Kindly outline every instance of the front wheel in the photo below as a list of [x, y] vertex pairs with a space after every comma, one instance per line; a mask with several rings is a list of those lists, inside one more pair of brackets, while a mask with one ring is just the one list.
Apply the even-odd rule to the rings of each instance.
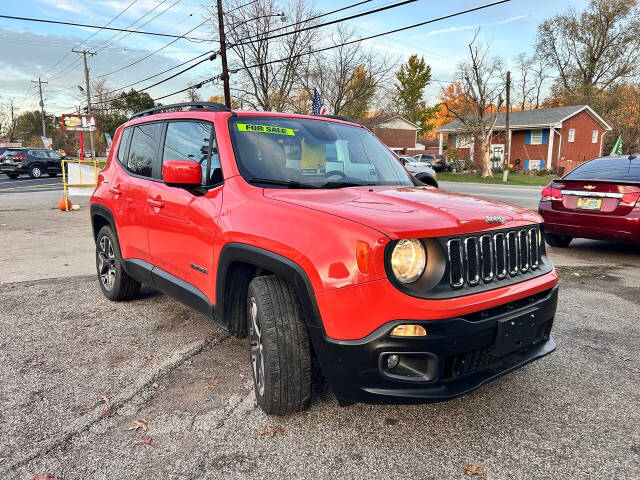
[[546, 243], [553, 247], [564, 248], [568, 247], [571, 242], [573, 238], [569, 236], [552, 234], [548, 233], [545, 233], [545, 239]]
[[134, 298], [140, 290], [141, 284], [129, 276], [125, 271], [123, 267], [123, 261], [116, 238], [112, 230], [109, 226], [104, 226], [99, 231], [96, 242], [96, 264], [98, 280], [102, 291], [106, 298], [113, 301], [126, 300]]
[[265, 413], [280, 415], [305, 410], [309, 405], [311, 394], [311, 358], [309, 337], [299, 302], [291, 284], [276, 276], [263, 276], [252, 279], [248, 289], [248, 327], [254, 386], [257, 403]]

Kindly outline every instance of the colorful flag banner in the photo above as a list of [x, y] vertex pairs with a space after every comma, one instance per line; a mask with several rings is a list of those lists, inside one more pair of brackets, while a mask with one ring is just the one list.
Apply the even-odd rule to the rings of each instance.
[[612, 156], [617, 155], [622, 155], [622, 139], [620, 134], [619, 136], [611, 151], [610, 155]]

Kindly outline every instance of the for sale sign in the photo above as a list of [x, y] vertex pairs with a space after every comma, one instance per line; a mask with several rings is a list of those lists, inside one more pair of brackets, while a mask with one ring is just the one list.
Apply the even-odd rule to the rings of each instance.
[[62, 127], [63, 131], [93, 132], [97, 131], [96, 117], [93, 115], [71, 114], [62, 114]]

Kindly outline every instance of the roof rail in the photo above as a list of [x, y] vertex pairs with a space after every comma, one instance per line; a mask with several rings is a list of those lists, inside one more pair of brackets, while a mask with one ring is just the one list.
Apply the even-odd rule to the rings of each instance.
[[359, 123], [350, 118], [344, 116], [338, 115], [321, 115], [324, 117], [333, 119], [340, 120], [352, 123], [358, 124]]
[[129, 119], [130, 120], [136, 118], [171, 110], [183, 109], [185, 107], [192, 107], [188, 110], [199, 110], [224, 111], [231, 112], [231, 109], [225, 105], [217, 102], [184, 102], [184, 103], [161, 105], [133, 114]]

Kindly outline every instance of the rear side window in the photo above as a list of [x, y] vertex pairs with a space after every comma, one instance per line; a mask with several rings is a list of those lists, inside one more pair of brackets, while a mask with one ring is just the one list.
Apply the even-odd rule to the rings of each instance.
[[185, 121], [168, 122], [163, 151], [163, 162], [172, 160], [191, 161], [199, 163], [202, 169], [202, 185], [213, 185], [221, 183], [222, 177], [219, 158], [213, 133], [212, 124], [207, 122]]
[[142, 176], [148, 177], [152, 177], [153, 163], [156, 157], [162, 128], [162, 123], [152, 123], [136, 126], [134, 128], [126, 165], [128, 170], [132, 173]]
[[600, 180], [626, 182], [640, 182], [640, 157], [630, 160], [626, 157], [620, 158], [617, 157], [613, 158], [603, 158], [592, 160], [581, 165], [568, 174], [563, 178], [567, 180]]
[[126, 153], [126, 149], [128, 145], [131, 136], [132, 128], [125, 128], [122, 133], [118, 148], [117, 159], [122, 165], [126, 165], [125, 157]]

